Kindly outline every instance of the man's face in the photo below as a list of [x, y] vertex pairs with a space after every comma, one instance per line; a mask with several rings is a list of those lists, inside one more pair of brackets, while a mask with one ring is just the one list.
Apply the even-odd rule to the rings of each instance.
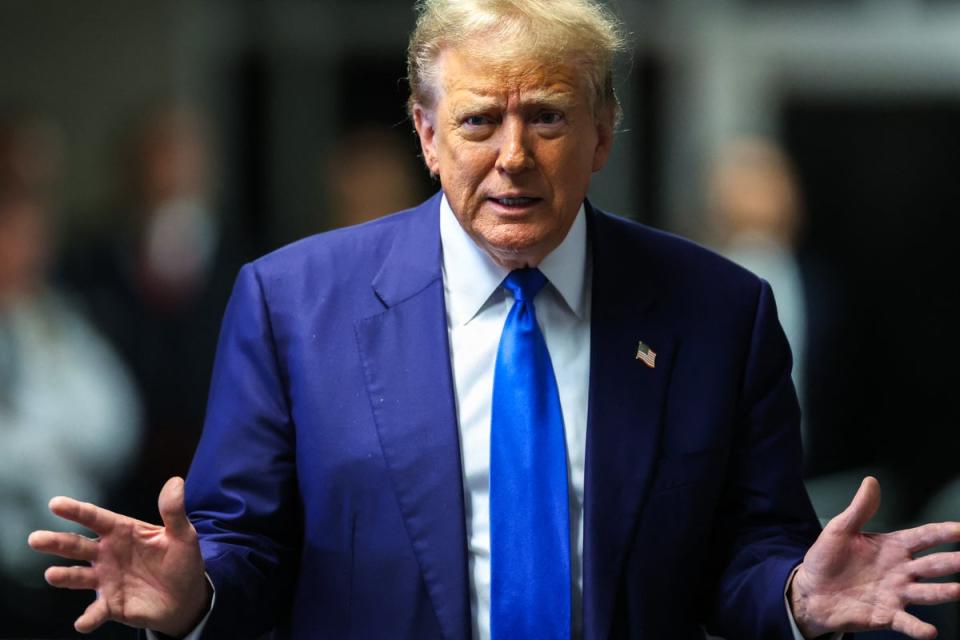
[[591, 174], [604, 166], [612, 143], [612, 118], [599, 118], [593, 113], [584, 80], [573, 65], [516, 65], [511, 72], [494, 71], [469, 53], [449, 49], [440, 55], [436, 103], [431, 110], [416, 104], [413, 115], [428, 169], [438, 175], [449, 203], [463, 228], [498, 264], [510, 269], [536, 265], [563, 241], [586, 195]]
[[0, 308], [11, 301], [30, 294], [38, 289], [43, 281], [49, 257], [49, 232], [47, 228], [47, 212], [41, 203], [26, 199], [9, 201], [3, 205], [6, 209], [0, 212]]

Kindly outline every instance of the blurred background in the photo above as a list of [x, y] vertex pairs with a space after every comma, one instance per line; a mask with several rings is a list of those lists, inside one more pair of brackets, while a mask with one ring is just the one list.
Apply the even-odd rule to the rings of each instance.
[[[54, 526], [44, 511], [48, 497], [63, 492], [156, 521], [155, 497], [165, 477], [186, 472], [199, 432], [219, 322], [236, 271], [243, 262], [306, 234], [361, 221], [420, 202], [437, 188], [420, 165], [415, 137], [405, 115], [404, 49], [413, 21], [412, 3], [393, 0], [147, 1], [1, 0], [0, 5], [0, 637], [73, 637], [70, 624], [90, 595], [56, 592], [41, 583], [43, 560], [25, 548], [26, 531]], [[771, 281], [796, 360], [794, 374], [803, 404], [808, 485], [821, 518], [830, 518], [846, 504], [865, 472], [880, 477], [885, 499], [874, 526], [878, 531], [931, 519], [960, 519], [958, 383], [958, 219], [960, 143], [960, 3], [955, 0], [620, 0], [614, 4], [632, 33], [632, 57], [617, 72], [625, 116], [610, 163], [591, 185], [593, 204], [702, 241]], [[941, 627], [941, 638], [960, 638], [956, 608], [919, 611]], [[96, 638], [128, 638], [131, 633], [109, 625]]]

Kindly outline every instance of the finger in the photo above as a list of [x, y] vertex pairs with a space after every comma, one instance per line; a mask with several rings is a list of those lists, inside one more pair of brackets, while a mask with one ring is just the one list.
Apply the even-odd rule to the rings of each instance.
[[103, 598], [99, 598], [88, 606], [84, 613], [75, 621], [74, 628], [81, 633], [90, 633], [109, 620], [109, 610]]
[[942, 523], [932, 523], [901, 531], [896, 534], [903, 543], [914, 553], [943, 544], [951, 543], [960, 541], [960, 523], [954, 522], [944, 522]]
[[60, 517], [77, 523], [98, 534], [103, 535], [110, 532], [122, 516], [88, 502], [82, 502], [62, 496], [52, 498], [49, 504], [50, 512]]
[[916, 640], [933, 640], [937, 635], [937, 630], [933, 625], [923, 622], [915, 617], [904, 611], [899, 611], [894, 614], [891, 628]]
[[28, 538], [28, 543], [31, 548], [37, 551], [73, 560], [90, 562], [96, 559], [98, 547], [95, 541], [75, 533], [64, 533], [45, 531], [33, 531]]
[[193, 535], [193, 528], [186, 514], [184, 500], [184, 480], [179, 477], [173, 477], [166, 482], [159, 495], [158, 506], [164, 525], [168, 532], [175, 537], [183, 539]]
[[70, 589], [88, 589], [95, 590], [98, 586], [98, 580], [94, 571], [91, 567], [79, 566], [66, 567], [57, 566], [49, 567], [44, 573], [44, 577], [47, 582], [54, 587]]
[[937, 605], [958, 600], [960, 600], [960, 584], [956, 583], [914, 583], [907, 586], [904, 597], [909, 604], [928, 605]]
[[868, 521], [873, 517], [880, 505], [880, 489], [879, 482], [871, 476], [866, 476], [862, 482], [850, 505], [834, 519], [834, 526], [848, 533], [856, 533], [862, 530]]
[[907, 569], [913, 576], [920, 578], [936, 578], [945, 576], [960, 572], [960, 552], [945, 552], [941, 553], [936, 553], [920, 557], [915, 559], [908, 564]]

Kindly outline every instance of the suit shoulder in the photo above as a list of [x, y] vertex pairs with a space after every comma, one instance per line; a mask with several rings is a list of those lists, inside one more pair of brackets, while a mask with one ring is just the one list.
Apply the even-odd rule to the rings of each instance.
[[616, 244], [620, 256], [633, 263], [633, 267], [649, 273], [663, 286], [679, 290], [691, 290], [726, 297], [735, 293], [757, 295], [761, 280], [748, 270], [712, 250], [686, 238], [608, 213], [597, 211], [597, 225], [606, 244]]
[[399, 237], [415, 237], [436, 225], [429, 201], [418, 207], [403, 211], [363, 224], [312, 235], [275, 250], [255, 260], [247, 266], [261, 286], [269, 304], [276, 308], [286, 308], [316, 302], [353, 308], [358, 305], [366, 309], [375, 307], [371, 284], [390, 254]]
[[319, 233], [298, 240], [268, 253], [253, 261], [254, 269], [264, 274], [282, 273], [320, 267], [330, 267], [335, 266], [339, 269], [348, 269], [358, 267], [388, 253], [399, 228], [411, 223], [411, 217], [418, 215], [416, 210], [405, 210], [362, 224]]

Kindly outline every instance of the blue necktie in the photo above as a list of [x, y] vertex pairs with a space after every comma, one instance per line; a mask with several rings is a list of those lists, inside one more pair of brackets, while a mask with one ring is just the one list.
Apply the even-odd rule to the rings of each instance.
[[557, 385], [547, 346], [536, 319], [533, 299], [546, 283], [546, 277], [537, 268], [511, 271], [503, 285], [513, 293], [515, 300], [503, 328], [497, 356], [492, 407], [490, 465], [491, 606], [491, 640], [564, 639], [570, 638], [571, 615], [570, 544], [566, 455], [563, 422]]

